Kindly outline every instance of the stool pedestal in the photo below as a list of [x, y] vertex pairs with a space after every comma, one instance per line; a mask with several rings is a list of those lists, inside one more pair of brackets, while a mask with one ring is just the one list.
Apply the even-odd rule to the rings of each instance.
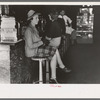
[[42, 69], [42, 59], [40, 59], [39, 62], [39, 84], [42, 84], [43, 82]]
[[43, 84], [43, 80], [42, 67], [42, 61], [46, 60], [46, 58], [43, 58], [35, 57], [33, 58], [32, 59], [32, 60], [37, 61], [39, 61], [39, 84]]

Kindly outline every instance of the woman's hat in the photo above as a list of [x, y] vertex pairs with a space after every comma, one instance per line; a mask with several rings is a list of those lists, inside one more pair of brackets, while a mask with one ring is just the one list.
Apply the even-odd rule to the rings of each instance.
[[34, 10], [30, 10], [27, 14], [27, 20], [29, 20], [35, 15], [40, 15], [40, 13], [36, 13]]

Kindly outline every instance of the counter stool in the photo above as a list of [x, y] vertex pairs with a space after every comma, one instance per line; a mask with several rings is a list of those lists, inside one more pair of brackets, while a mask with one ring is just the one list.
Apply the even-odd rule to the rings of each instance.
[[32, 60], [37, 61], [39, 61], [39, 82], [38, 80], [39, 84], [43, 84], [43, 80], [42, 67], [42, 62], [46, 60], [46, 78], [47, 82], [46, 80], [47, 84], [49, 80], [49, 66], [48, 62], [47, 57], [32, 57]]

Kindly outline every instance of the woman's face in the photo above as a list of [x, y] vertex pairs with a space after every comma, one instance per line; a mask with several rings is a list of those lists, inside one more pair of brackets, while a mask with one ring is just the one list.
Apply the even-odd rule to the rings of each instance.
[[39, 21], [39, 18], [38, 17], [40, 16], [36, 15], [34, 16], [33, 17], [32, 24], [37, 25]]

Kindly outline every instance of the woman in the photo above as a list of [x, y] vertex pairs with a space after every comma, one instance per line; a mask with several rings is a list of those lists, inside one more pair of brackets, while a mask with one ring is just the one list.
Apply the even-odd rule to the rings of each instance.
[[25, 32], [25, 49], [26, 61], [27, 65], [31, 68], [32, 67], [31, 63], [32, 63], [31, 57], [36, 57], [34, 56], [42, 57], [46, 57], [44, 56], [48, 57], [48, 59], [52, 61], [50, 61], [51, 65], [52, 66], [56, 66], [55, 61], [56, 63], [56, 57], [55, 53], [57, 49], [58, 48], [53, 46], [49, 46], [43, 45], [47, 43], [47, 41], [44, 41], [44, 44], [42, 41], [40, 35], [39, 37], [39, 32], [37, 31], [36, 26], [38, 24], [39, 20], [38, 15], [39, 17], [39, 13], [37, 13], [33, 10], [30, 10], [27, 15], [28, 17], [27, 19], [28, 23], [29, 23], [27, 28]]

